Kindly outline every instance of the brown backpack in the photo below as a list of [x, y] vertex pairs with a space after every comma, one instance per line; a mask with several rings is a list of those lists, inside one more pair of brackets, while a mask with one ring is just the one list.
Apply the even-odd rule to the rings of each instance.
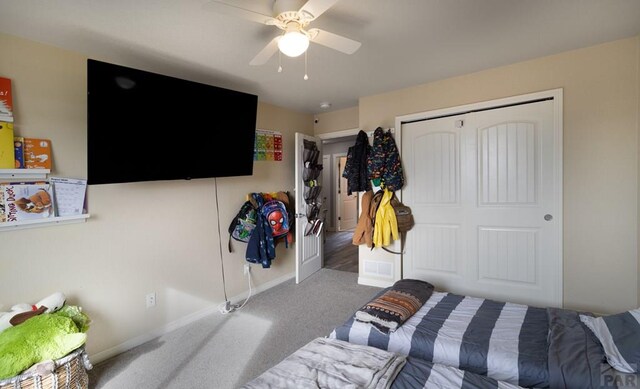
[[411, 209], [411, 208], [403, 204], [397, 197], [394, 192], [393, 196], [390, 203], [394, 210], [395, 215], [396, 215], [398, 230], [399, 233], [405, 233], [411, 229], [415, 225]]

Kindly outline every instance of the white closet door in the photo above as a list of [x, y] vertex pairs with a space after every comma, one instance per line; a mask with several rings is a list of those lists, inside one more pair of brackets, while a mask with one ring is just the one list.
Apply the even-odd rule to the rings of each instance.
[[428, 280], [441, 289], [458, 293], [543, 306], [561, 306], [561, 260], [558, 217], [561, 207], [557, 180], [559, 167], [555, 159], [558, 146], [555, 142], [553, 101], [538, 102], [407, 124], [402, 125], [403, 160], [408, 182], [403, 189], [403, 201], [414, 210], [416, 226], [409, 232], [403, 264], [403, 277]]

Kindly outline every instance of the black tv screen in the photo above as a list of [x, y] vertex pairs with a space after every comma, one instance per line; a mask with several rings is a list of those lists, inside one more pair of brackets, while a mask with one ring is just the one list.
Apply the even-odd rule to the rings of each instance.
[[88, 73], [88, 184], [101, 184], [252, 175], [257, 111], [257, 96], [246, 93], [89, 59], [87, 67]]

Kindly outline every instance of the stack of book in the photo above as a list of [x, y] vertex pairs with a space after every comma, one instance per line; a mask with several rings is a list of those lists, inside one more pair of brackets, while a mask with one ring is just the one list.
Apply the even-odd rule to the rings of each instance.
[[13, 123], [14, 123], [12, 94], [11, 87], [11, 79], [0, 77], [0, 169], [51, 169], [51, 142], [47, 139], [20, 137], [14, 134]]

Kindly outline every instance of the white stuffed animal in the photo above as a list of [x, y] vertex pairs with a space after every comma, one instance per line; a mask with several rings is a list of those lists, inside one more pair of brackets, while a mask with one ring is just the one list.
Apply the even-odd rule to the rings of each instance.
[[60, 292], [55, 293], [46, 297], [33, 305], [23, 304], [25, 303], [13, 305], [10, 312], [0, 312], [0, 332], [1, 332], [8, 328], [19, 324], [32, 317], [45, 313], [49, 313], [57, 311], [65, 304], [66, 298], [64, 294]]

